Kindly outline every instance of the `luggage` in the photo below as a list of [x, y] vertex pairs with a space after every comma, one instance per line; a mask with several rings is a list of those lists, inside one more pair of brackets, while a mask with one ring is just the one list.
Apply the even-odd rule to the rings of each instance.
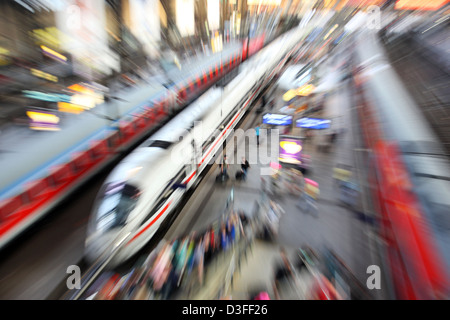
[[235, 176], [236, 180], [240, 180], [239, 181], [244, 179], [244, 173], [242, 171], [238, 171]]
[[229, 178], [228, 174], [219, 173], [216, 177], [216, 182], [219, 183], [225, 183]]

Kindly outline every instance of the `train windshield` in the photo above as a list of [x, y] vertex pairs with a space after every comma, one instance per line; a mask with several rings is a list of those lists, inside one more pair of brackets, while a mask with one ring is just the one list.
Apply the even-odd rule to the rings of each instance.
[[106, 185], [102, 194], [102, 196], [99, 200], [99, 206], [97, 212], [97, 218], [96, 225], [98, 229], [102, 230], [115, 228], [124, 225], [130, 212], [134, 209], [138, 200], [140, 193], [139, 189], [129, 184], [124, 182], [120, 183], [111, 183]]

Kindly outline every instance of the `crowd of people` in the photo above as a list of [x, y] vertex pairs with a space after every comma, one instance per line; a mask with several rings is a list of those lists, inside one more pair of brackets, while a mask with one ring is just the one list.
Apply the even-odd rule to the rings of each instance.
[[228, 250], [239, 241], [240, 237], [245, 237], [247, 241], [251, 241], [252, 237], [251, 223], [246, 215], [242, 212], [233, 212], [216, 225], [212, 225], [203, 232], [199, 233], [195, 232], [164, 244], [157, 254], [149, 270], [147, 282], [147, 286], [153, 293], [155, 299], [169, 299], [173, 298], [179, 289], [190, 290], [196, 286], [203, 287], [205, 279], [205, 271], [210, 266], [212, 261], [221, 253]]

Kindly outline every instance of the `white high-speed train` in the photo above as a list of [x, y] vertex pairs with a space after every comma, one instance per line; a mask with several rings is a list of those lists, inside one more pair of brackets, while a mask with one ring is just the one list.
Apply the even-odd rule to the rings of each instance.
[[[241, 65], [239, 75], [225, 87], [211, 89], [128, 155], [109, 175], [97, 196], [88, 227], [88, 233], [85, 245], [85, 257], [91, 262], [114, 253], [110, 265], [117, 265], [132, 256], [150, 240], [167, 216], [176, 208], [186, 191], [199, 182], [200, 175], [215, 155], [258, 94], [286, 63], [291, 54], [300, 47], [301, 33], [297, 27], [276, 40], [253, 57]], [[196, 121], [201, 121], [201, 125], [194, 125]]]

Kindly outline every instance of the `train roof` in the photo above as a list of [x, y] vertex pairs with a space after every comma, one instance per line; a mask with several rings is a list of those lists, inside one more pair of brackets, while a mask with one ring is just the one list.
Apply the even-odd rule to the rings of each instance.
[[[162, 156], [165, 150], [160, 148], [137, 148], [124, 159], [116, 166], [108, 177], [105, 183], [114, 183], [122, 181], [128, 181], [132, 184], [136, 181], [137, 177], [141, 176], [142, 174], [141, 170], [145, 167], [152, 167], [151, 164], [156, 162], [154, 161]], [[135, 184], [136, 186], [141, 183], [136, 182]]]
[[155, 141], [165, 141], [173, 143], [178, 142], [181, 136], [184, 136], [189, 129], [193, 126], [195, 121], [200, 121], [203, 115], [212, 107], [217, 104], [222, 94], [223, 90], [222, 88], [212, 88], [196, 100], [196, 101], [181, 112], [153, 135], [141, 146], [144, 147], [149, 147]]

